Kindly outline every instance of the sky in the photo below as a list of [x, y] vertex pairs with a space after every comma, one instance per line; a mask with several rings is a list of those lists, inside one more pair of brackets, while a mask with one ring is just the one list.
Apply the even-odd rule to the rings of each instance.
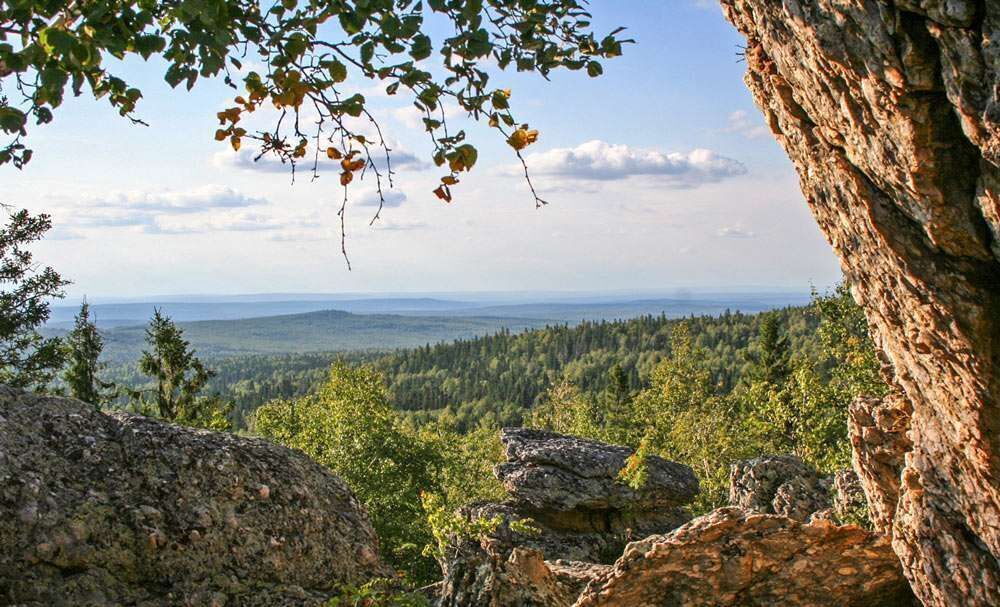
[[53, 215], [54, 229], [35, 249], [37, 259], [71, 279], [70, 296], [142, 296], [186, 293], [503, 291], [507, 290], [586, 291], [642, 289], [822, 289], [840, 279], [838, 263], [809, 213], [790, 162], [772, 138], [743, 83], [744, 65], [737, 60], [741, 39], [713, 3], [702, 0], [595, 0], [591, 6], [598, 34], [622, 25], [637, 44], [625, 46], [624, 56], [604, 63], [604, 76], [594, 80], [581, 73], [554, 73], [548, 83], [536, 75], [509, 73], [498, 76], [497, 84], [511, 88], [515, 114], [542, 134], [525, 156], [540, 194], [551, 204], [537, 210], [511, 151], [497, 134], [455, 113], [450, 125], [465, 127], [481, 154], [476, 168], [454, 187], [455, 200], [447, 205], [431, 194], [442, 172], [430, 163], [431, 148], [406, 97], [386, 95], [369, 83], [359, 83], [395, 150], [395, 186], [381, 220], [370, 227], [374, 187], [370, 179], [351, 185], [347, 219], [349, 271], [340, 251], [338, 209], [343, 192], [332, 169], [313, 182], [301, 172], [293, 184], [289, 171], [235, 152], [213, 139], [217, 111], [229, 105], [234, 93], [217, 82], [200, 82], [191, 93], [167, 87], [161, 62], [127, 61], [120, 72], [145, 94], [137, 112], [149, 127], [132, 125], [103, 103], [84, 98], [67, 100], [50, 126], [33, 128], [27, 142], [36, 154], [24, 170], [0, 167], [0, 201]]

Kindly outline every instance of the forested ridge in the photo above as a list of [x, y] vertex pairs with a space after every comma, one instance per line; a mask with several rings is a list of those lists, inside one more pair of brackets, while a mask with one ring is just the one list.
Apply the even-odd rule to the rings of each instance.
[[[706, 352], [706, 364], [719, 391], [728, 393], [751, 365], [746, 353], [759, 332], [762, 315], [728, 311], [720, 316], [693, 316], [682, 319], [652, 316], [612, 321], [589, 321], [574, 325], [552, 325], [539, 329], [520, 331], [501, 330], [491, 335], [388, 352], [343, 352], [237, 356], [212, 360], [214, 375], [205, 388], [234, 403], [235, 425], [244, 427], [247, 414], [272, 399], [298, 397], [315, 391], [326, 381], [330, 364], [340, 359], [352, 364], [369, 364], [386, 379], [392, 405], [419, 423], [443, 415], [464, 431], [482, 422], [505, 425], [520, 423], [528, 410], [537, 404], [546, 390], [565, 379], [586, 393], [598, 393], [608, 388], [615, 367], [632, 393], [648, 385], [651, 372], [670, 351], [670, 333], [680, 322], [688, 326], [698, 347]], [[809, 305], [771, 311], [787, 333], [793, 359], [819, 359], [816, 335], [817, 316]], [[134, 385], [143, 381], [133, 365], [112, 365], [107, 375], [119, 383]]]

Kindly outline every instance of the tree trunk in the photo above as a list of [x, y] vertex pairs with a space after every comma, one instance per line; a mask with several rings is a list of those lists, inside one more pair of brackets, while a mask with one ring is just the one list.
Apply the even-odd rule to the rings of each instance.
[[[887, 377], [899, 392], [889, 404], [897, 428], [907, 426], [898, 416], [910, 415], [908, 436], [894, 443], [905, 451], [898, 479], [884, 477], [892, 462], [866, 466], [868, 454], [880, 448], [856, 432], [855, 459], [872, 503], [891, 528], [893, 546], [916, 593], [927, 606], [1000, 606], [1000, 381], [1000, 73], [1000, 0], [721, 0], [727, 17], [746, 37], [747, 82], [771, 128], [797, 168], [803, 191], [819, 224], [839, 256], [857, 301], [864, 307], [876, 342], [885, 356]], [[868, 427], [870, 437], [886, 436], [875, 421], [856, 424], [859, 432]]]

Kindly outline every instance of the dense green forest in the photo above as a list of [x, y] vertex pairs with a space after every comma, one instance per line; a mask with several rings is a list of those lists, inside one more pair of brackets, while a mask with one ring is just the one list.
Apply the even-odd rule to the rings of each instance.
[[[272, 399], [297, 397], [316, 391], [326, 380], [330, 365], [339, 359], [354, 364], [369, 364], [387, 379], [390, 402], [419, 424], [442, 415], [463, 432], [481, 423], [504, 425], [518, 424], [550, 387], [566, 379], [585, 392], [596, 393], [607, 388], [613, 368], [618, 368], [631, 392], [647, 386], [654, 367], [669, 354], [671, 330], [681, 322], [690, 328], [697, 346], [705, 351], [714, 382], [722, 391], [730, 391], [751, 364], [746, 351], [757, 335], [763, 315], [726, 312], [721, 315], [673, 319], [660, 315], [617, 321], [588, 321], [575, 326], [555, 325], [520, 332], [504, 329], [491, 335], [389, 352], [316, 353], [236, 356], [210, 360], [214, 375], [205, 388], [234, 404], [234, 421], [237, 427], [245, 427], [247, 414]], [[808, 307], [791, 307], [773, 312], [787, 334], [795, 359], [817, 359], [819, 348], [816, 333], [817, 315]], [[131, 363], [110, 366], [107, 376], [122, 385], [141, 385], [145, 380]]]

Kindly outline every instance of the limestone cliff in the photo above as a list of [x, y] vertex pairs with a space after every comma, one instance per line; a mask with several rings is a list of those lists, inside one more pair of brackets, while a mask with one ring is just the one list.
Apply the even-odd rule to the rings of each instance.
[[[892, 543], [918, 596], [927, 606], [1000, 604], [1000, 314], [1000, 45], [1000, 2], [989, 0], [721, 0], [726, 17], [746, 36], [747, 82], [772, 130], [798, 169], [803, 190], [819, 225], [836, 251], [885, 357], [886, 373], [898, 392], [893, 410], [909, 415], [906, 441], [896, 441], [906, 452], [884, 457], [880, 464], [864, 465], [865, 453], [856, 454], [861, 474], [890, 470], [893, 457], [901, 466], [897, 482], [864, 482], [878, 517], [891, 516]], [[870, 424], [872, 436], [888, 436]]]

